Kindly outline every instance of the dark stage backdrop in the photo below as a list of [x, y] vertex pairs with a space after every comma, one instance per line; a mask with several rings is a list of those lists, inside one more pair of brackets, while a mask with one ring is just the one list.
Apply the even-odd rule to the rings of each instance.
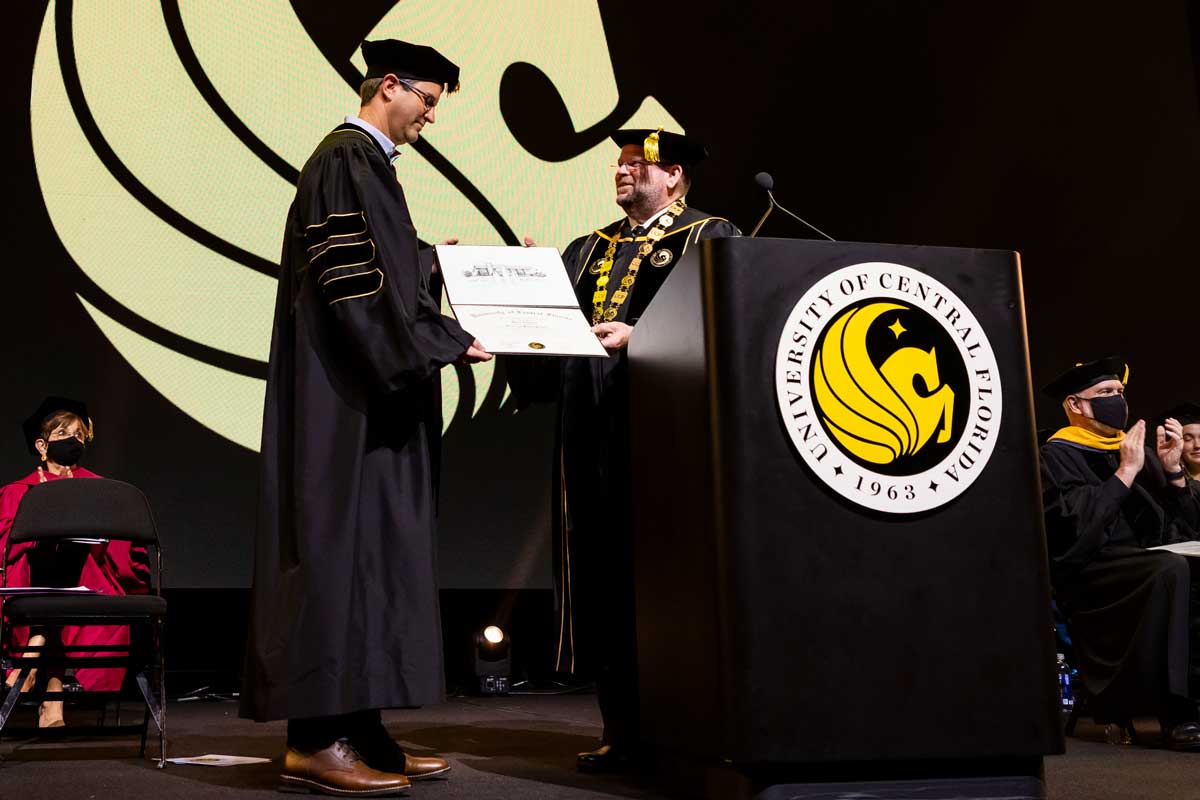
[[[87, 398], [99, 432], [89, 467], [144, 487], [158, 512], [175, 587], [240, 587], [248, 585], [256, 487], [256, 449], [280, 234], [296, 171], [323, 133], [355, 109], [356, 44], [373, 35], [433, 42], [463, 65], [463, 90], [446, 101], [421, 147], [407, 149], [399, 164], [422, 238], [498, 244], [526, 233], [555, 246], [619, 216], [611, 200], [609, 131], [624, 125], [681, 127], [708, 142], [712, 154], [689, 200], [750, 229], [764, 204], [752, 176], [770, 170], [781, 201], [840, 239], [1015, 249], [1022, 252], [1033, 374], [1040, 383], [1077, 359], [1121, 351], [1133, 363], [1130, 395], [1136, 415], [1200, 394], [1191, 360], [1197, 328], [1189, 302], [1200, 179], [1200, 139], [1192, 20], [1184, 0], [1128, 4], [1045, 2], [926, 4], [872, 0], [778, 3], [691, 2], [667, 8], [622, 0], [382, 1], [59, 0], [16, 4], [3, 12], [7, 168], [4, 173], [6, 276], [0, 325], [6, 343], [0, 411], [0, 477], [16, 478], [31, 470], [17, 426], [45, 392]], [[553, 441], [551, 409], [513, 414], [500, 370], [447, 370], [440, 568], [447, 589], [548, 588], [549, 462]], [[804, 237], [801, 227], [776, 214], [764, 234]], [[1057, 410], [1042, 404], [1040, 424], [1057, 425]]]

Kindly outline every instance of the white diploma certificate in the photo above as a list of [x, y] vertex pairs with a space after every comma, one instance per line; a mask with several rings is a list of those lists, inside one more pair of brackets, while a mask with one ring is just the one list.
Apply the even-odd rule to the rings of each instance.
[[1200, 558], [1200, 541], [1186, 541], [1173, 544], [1164, 545], [1148, 548], [1147, 549], [1167, 551], [1193, 558]]
[[608, 357], [580, 308], [560, 255], [556, 249], [545, 247], [462, 246], [437, 245], [435, 251], [449, 301], [460, 324], [477, 338], [489, 352], [503, 354], [551, 355]]

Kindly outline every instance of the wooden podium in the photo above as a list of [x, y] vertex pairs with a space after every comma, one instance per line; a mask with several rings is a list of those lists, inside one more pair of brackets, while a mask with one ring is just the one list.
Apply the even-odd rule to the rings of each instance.
[[894, 797], [943, 797], [1042, 796], [1041, 756], [1063, 751], [1019, 260], [1015, 252], [745, 238], [710, 241], [679, 263], [637, 326], [630, 347], [639, 660], [644, 737], [664, 758], [717, 767], [743, 778], [741, 794], [824, 798], [833, 786], [894, 786]]

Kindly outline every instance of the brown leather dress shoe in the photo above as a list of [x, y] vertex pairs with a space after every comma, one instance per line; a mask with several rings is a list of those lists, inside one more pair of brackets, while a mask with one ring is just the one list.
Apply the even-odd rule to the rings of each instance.
[[418, 757], [405, 753], [404, 775], [413, 780], [420, 780], [447, 773], [450, 769], [450, 765], [445, 759], [434, 757]]
[[450, 765], [445, 759], [434, 757], [416, 757], [405, 752], [396, 741], [392, 739], [384, 727], [381, 725], [368, 731], [360, 731], [351, 741], [365, 762], [375, 769], [390, 773], [401, 773], [412, 780], [421, 780], [445, 774], [450, 771]]
[[340, 796], [371, 797], [399, 795], [411, 785], [405, 775], [379, 771], [368, 766], [349, 743], [338, 740], [327, 748], [310, 754], [289, 747], [286, 754], [280, 789], [285, 791], [321, 793]]

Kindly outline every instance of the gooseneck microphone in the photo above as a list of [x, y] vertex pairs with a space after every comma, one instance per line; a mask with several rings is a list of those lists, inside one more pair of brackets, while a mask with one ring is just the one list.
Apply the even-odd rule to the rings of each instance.
[[750, 238], [755, 237], [774, 208], [774, 202], [771, 193], [773, 186], [773, 178], [769, 173], [763, 172], [759, 172], [755, 177], [756, 184], [767, 193], [769, 203], [764, 213], [752, 230], [750, 234]]
[[799, 216], [780, 205], [775, 199], [772, 191], [774, 183], [772, 176], [766, 172], [759, 172], [755, 177], [756, 184], [765, 191], [769, 201], [768, 207], [750, 234], [751, 239], [757, 234], [773, 209], [778, 208], [827, 240], [832, 241], [836, 240]]

